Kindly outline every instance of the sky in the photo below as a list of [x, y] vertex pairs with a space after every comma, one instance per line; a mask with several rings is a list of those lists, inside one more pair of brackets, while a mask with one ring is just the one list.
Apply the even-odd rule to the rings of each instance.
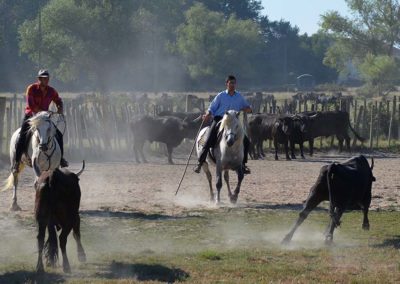
[[319, 28], [320, 16], [321, 15], [328, 11], [334, 10], [338, 11], [341, 15], [350, 16], [345, 0], [261, 0], [264, 9], [263, 14], [268, 16], [270, 21], [283, 19], [290, 22], [293, 26], [297, 26], [300, 30], [300, 34], [306, 33], [310, 35], [318, 31]]

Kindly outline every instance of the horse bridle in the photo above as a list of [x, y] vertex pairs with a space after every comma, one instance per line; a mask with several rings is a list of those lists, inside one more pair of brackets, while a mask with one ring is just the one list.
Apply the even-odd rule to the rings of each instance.
[[[48, 164], [48, 167], [46, 171], [50, 169], [51, 163], [50, 161], [52, 156], [53, 156], [56, 149], [56, 144], [54, 141], [55, 135], [54, 137], [50, 136], [49, 137], [46, 144], [44, 145], [48, 146], [51, 142], [52, 143], [51, 147], [48, 147], [48, 150], [44, 151], [40, 151], [39, 154], [38, 159], [40, 156], [40, 154], [44, 154], [46, 156]], [[56, 125], [50, 120], [49, 122], [57, 129]], [[45, 153], [49, 151], [49, 150], [51, 150], [51, 153], [49, 154]]]

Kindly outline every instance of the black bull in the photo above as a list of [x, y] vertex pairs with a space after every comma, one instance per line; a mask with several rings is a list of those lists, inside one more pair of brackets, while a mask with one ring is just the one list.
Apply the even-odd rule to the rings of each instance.
[[168, 162], [173, 165], [172, 152], [174, 148], [181, 144], [184, 138], [194, 139], [201, 123], [201, 119], [193, 120], [195, 121], [185, 120], [171, 116], [156, 117], [148, 116], [142, 116], [134, 119], [134, 120], [131, 124], [131, 128], [133, 135], [133, 147], [135, 158], [138, 163], [140, 162], [139, 158], [139, 154], [143, 162], [147, 162], [143, 152], [143, 148], [145, 141], [153, 142], [153, 141], [165, 143], [167, 147]]
[[326, 231], [326, 243], [333, 241], [333, 233], [335, 228], [340, 225], [340, 218], [345, 210], [360, 206], [363, 211], [364, 217], [362, 227], [365, 230], [369, 230], [368, 212], [371, 201], [371, 191], [372, 183], [375, 179], [372, 172], [374, 164], [374, 160], [372, 159], [371, 167], [363, 154], [352, 158], [342, 163], [332, 163], [321, 168], [320, 173], [316, 182], [312, 187], [303, 209], [299, 214], [299, 217], [291, 230], [284, 238], [283, 243], [287, 243], [291, 241], [294, 233], [315, 207], [323, 201], [330, 201], [329, 213], [331, 218]]

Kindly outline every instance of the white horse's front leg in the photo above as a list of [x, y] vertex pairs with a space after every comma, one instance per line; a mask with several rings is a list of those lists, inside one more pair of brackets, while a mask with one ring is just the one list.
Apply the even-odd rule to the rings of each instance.
[[238, 170], [236, 170], [238, 177], [238, 183], [236, 187], [233, 195], [230, 199], [231, 203], [235, 204], [237, 201], [240, 190], [241, 184], [243, 180], [244, 177], [243, 168], [241, 165]]
[[18, 178], [18, 173], [13, 173], [13, 190], [12, 203], [10, 209], [10, 211], [19, 211], [22, 209], [18, 206], [17, 201], [17, 196]]
[[230, 200], [232, 197], [232, 193], [230, 188], [229, 179], [229, 170], [225, 170], [224, 173], [224, 179], [226, 183], [228, 189], [228, 193]]
[[217, 163], [216, 168], [216, 177], [217, 181], [216, 186], [217, 189], [216, 204], [219, 204], [220, 202], [220, 193], [222, 186], [222, 167], [221, 165]]

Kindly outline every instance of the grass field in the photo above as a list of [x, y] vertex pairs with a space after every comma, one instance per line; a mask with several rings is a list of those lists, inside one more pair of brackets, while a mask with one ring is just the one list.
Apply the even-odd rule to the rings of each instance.
[[400, 281], [400, 236], [398, 224], [400, 212], [370, 212], [371, 231], [366, 232], [361, 229], [362, 214], [358, 212], [349, 212], [344, 215], [342, 225], [335, 233], [333, 246], [325, 246], [323, 233], [328, 220], [327, 212], [323, 209], [313, 212], [296, 234], [290, 246], [281, 246], [280, 241], [291, 226], [297, 216], [298, 208], [273, 210], [269, 209], [221, 208], [215, 209], [189, 212], [179, 216], [122, 212], [90, 211], [82, 212], [82, 227], [83, 243], [89, 260], [84, 264], [78, 264], [73, 237], [69, 238], [68, 251], [72, 269], [72, 275], [63, 274], [61, 268], [47, 269], [45, 276], [37, 277], [34, 272], [36, 261], [35, 225], [32, 219], [22, 218], [12, 214], [4, 214], [0, 216], [0, 225], [2, 229], [2, 243], [0, 247], [0, 283], [52, 283], [56, 282], [79, 283], [150, 283], [183, 281], [189, 283], [267, 283], [271, 282], [288, 283], [395, 283]]

